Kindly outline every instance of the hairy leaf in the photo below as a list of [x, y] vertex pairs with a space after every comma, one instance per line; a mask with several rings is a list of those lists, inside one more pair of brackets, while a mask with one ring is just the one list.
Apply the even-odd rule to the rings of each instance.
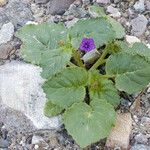
[[120, 39], [124, 37], [125, 35], [125, 30], [121, 24], [114, 19], [108, 16], [107, 17], [108, 20], [112, 26], [114, 31], [115, 31], [116, 35], [116, 37], [114, 38]]
[[50, 102], [52, 101], [47, 101], [45, 104], [44, 111], [44, 115], [48, 117], [51, 117], [56, 116], [60, 114], [61, 114], [61, 113], [63, 110], [64, 109], [52, 103]]
[[127, 53], [131, 55], [131, 54], [134, 55], [136, 54], [143, 57], [144, 58], [148, 61], [150, 62], [150, 49], [148, 48], [149, 47], [144, 44], [144, 43], [136, 42], [138, 43], [134, 43], [131, 47], [130, 45], [128, 46], [127, 44], [123, 43], [119, 43], [122, 49], [122, 51]]
[[124, 91], [130, 94], [137, 92], [143, 89], [150, 81], [150, 68], [149, 66], [150, 64], [141, 57], [137, 55], [131, 55], [124, 53], [119, 53], [109, 57], [106, 64], [106, 74], [108, 75], [115, 76], [116, 86], [120, 91]]
[[96, 72], [92, 72], [91, 75], [89, 85], [89, 92], [91, 99], [95, 98], [102, 99], [106, 100], [106, 101], [114, 106], [118, 106], [118, 105], [120, 102], [120, 98], [119, 98], [117, 90], [112, 81], [104, 78], [103, 79], [101, 75], [100, 77], [100, 74]]
[[23, 45], [21, 51], [21, 53], [22, 59], [23, 57], [25, 61], [30, 62], [34, 64], [39, 65], [43, 68], [42, 76], [45, 78], [49, 77], [61, 71], [66, 65], [70, 60], [72, 51], [70, 47], [66, 47], [66, 49], [65, 49], [59, 46], [62, 42], [63, 44], [66, 39], [66, 31], [65, 27], [61, 24], [57, 24], [51, 23], [52, 24], [44, 23], [46, 24], [32, 25], [28, 25], [22, 28], [18, 31], [17, 36], [23, 41]]
[[87, 83], [88, 79], [88, 75], [86, 70], [82, 68], [76, 67], [72, 67], [74, 68], [69, 68], [65, 69], [59, 74], [54, 77], [53, 77], [46, 82], [43, 87], [45, 92], [47, 96], [47, 99], [51, 101], [52, 103], [57, 105], [63, 108], [66, 108], [76, 102], [83, 101], [85, 96], [85, 87], [84, 87]]
[[108, 21], [104, 18], [92, 18], [90, 19], [83, 19], [78, 21], [74, 26], [70, 28], [70, 34], [72, 38], [72, 41], [75, 47], [78, 48], [79, 48], [81, 42], [84, 37], [88, 37], [93, 38], [97, 47], [98, 48], [103, 45], [107, 43], [108, 41], [112, 41], [115, 37], [115, 33], [112, 28], [112, 27]]
[[115, 116], [116, 118], [115, 112], [112, 106], [105, 101], [103, 100], [97, 99], [93, 99], [95, 100], [91, 101], [90, 105], [86, 105], [88, 104], [82, 102], [74, 104], [73, 106], [66, 110], [63, 117], [64, 121], [65, 127], [69, 133], [74, 138], [77, 143], [78, 144], [83, 148], [104, 138], [108, 136], [110, 132], [110, 131], [113, 126], [115, 122]]
[[43, 69], [42, 76], [45, 78], [51, 77], [56, 74], [62, 71], [70, 61], [72, 55], [72, 51], [71, 47], [70, 49], [63, 49], [61, 46], [60, 48], [51, 50], [46, 53], [44, 53], [41, 57], [42, 59], [40, 63], [41, 63], [40, 65]]
[[106, 15], [103, 7], [101, 7], [97, 5], [93, 5], [89, 7], [89, 12], [92, 17], [105, 17]]

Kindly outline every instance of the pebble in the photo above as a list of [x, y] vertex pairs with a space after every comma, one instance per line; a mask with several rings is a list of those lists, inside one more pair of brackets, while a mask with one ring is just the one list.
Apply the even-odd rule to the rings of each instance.
[[53, 15], [57, 15], [55, 14], [59, 15], [62, 15], [64, 12], [65, 14], [65, 12], [69, 7], [75, 0], [51, 0], [48, 4], [48, 12]]
[[145, 135], [140, 133], [138, 134], [137, 134], [134, 138], [136, 142], [136, 143], [141, 144], [147, 144], [148, 140], [148, 137]]
[[1, 138], [0, 139], [0, 148], [8, 148], [9, 144], [9, 142], [8, 141]]
[[126, 35], [125, 38], [126, 42], [130, 44], [133, 44], [137, 42], [140, 42], [140, 38], [139, 40], [138, 38], [134, 36]]
[[10, 0], [8, 4], [7, 4], [5, 9], [4, 12], [9, 20], [9, 21], [13, 23], [16, 28], [17, 26], [17, 28], [26, 24], [27, 21], [32, 21], [34, 19], [31, 11], [29, 6], [27, 6], [29, 5], [23, 2], [24, 1], [16, 0]]
[[41, 136], [35, 135], [32, 137], [32, 144], [39, 144], [41, 142], [45, 142], [43, 138]]
[[14, 47], [10, 42], [5, 43], [7, 44], [1, 44], [0, 47], [0, 59], [7, 59], [13, 51]]
[[150, 150], [150, 147], [142, 144], [136, 144], [129, 150]]
[[4, 44], [11, 40], [13, 36], [14, 32], [14, 25], [10, 22], [8, 23], [3, 25], [0, 31], [0, 44]]
[[89, 5], [90, 4], [90, 0], [82, 0], [83, 5]]
[[8, 1], [9, 0], [0, 0], [0, 7], [4, 6]]
[[141, 125], [142, 123], [145, 127], [150, 128], [150, 117], [142, 117], [141, 121]]
[[115, 148], [116, 145], [120, 147], [122, 148], [120, 149], [128, 149], [129, 147], [129, 141], [132, 128], [132, 121], [131, 114], [129, 113], [126, 113], [122, 114], [118, 114], [117, 117], [116, 124], [114, 128], [112, 130], [108, 138], [107, 137], [106, 146], [111, 148]]
[[133, 7], [134, 7], [135, 10], [141, 12], [145, 11], [145, 9], [144, 0], [140, 0], [136, 2]]
[[110, 2], [110, 0], [96, 0], [97, 3], [102, 4], [109, 4]]
[[40, 4], [44, 4], [50, 1], [51, 0], [35, 0], [35, 3]]
[[121, 17], [121, 14], [118, 9], [113, 7], [113, 5], [112, 7], [111, 5], [107, 7], [107, 12], [111, 14], [109, 15], [115, 18], [117, 18]]
[[150, 10], [150, 1], [148, 0], [146, 2], [146, 9], [149, 10]]
[[37, 149], [38, 146], [43, 148], [44, 149], [48, 149], [49, 145], [44, 141], [43, 137], [36, 135], [34, 135], [32, 139], [32, 144], [35, 145], [39, 145], [37, 146], [36, 146], [37, 150], [38, 148]]
[[132, 31], [131, 29], [132, 34], [139, 37], [139, 36], [143, 35], [146, 30], [148, 22], [147, 18], [143, 15], [139, 15], [138, 17], [131, 20]]

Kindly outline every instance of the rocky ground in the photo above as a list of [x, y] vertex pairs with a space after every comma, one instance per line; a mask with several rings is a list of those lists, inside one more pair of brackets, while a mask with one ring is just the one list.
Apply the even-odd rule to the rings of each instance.
[[[10, 67], [7, 63], [13, 60], [17, 61], [20, 60], [19, 53], [19, 49], [21, 44], [20, 40], [15, 37], [15, 32], [29, 21], [34, 21], [39, 23], [46, 22], [56, 22], [54, 23], [63, 22], [68, 26], [81, 18], [90, 17], [89, 8], [90, 5], [97, 4], [104, 7], [107, 14], [108, 14], [120, 22], [125, 27], [127, 35], [131, 35], [136, 37], [145, 43], [150, 44], [150, 0], [123, 0], [125, 1], [116, 0], [53, 0], [0, 0], [0, 63], [3, 67], [0, 68], [0, 74], [5, 73], [4, 69], [8, 69], [8, 73]], [[38, 129], [34, 126], [39, 122], [41, 118], [37, 118], [33, 115], [30, 119], [25, 116], [26, 115], [30, 116], [31, 113], [25, 114], [22, 112], [11, 109], [0, 103], [0, 150], [30, 150], [34, 149], [43, 150], [79, 150], [79, 148], [62, 127], [58, 130], [46, 130], [46, 123], [43, 125], [45, 128], [41, 130], [36, 130]], [[131, 116], [124, 125], [128, 132], [122, 132], [123, 134], [118, 133], [117, 137], [126, 137], [124, 144], [128, 144], [128, 139], [130, 134], [130, 143], [128, 147], [132, 150], [150, 150], [150, 89], [148, 88], [141, 93], [123, 100], [121, 104], [121, 111], [126, 112], [131, 112]], [[104, 140], [89, 147], [90, 150], [107, 150]], [[9, 75], [13, 75], [14, 78], [8, 79], [11, 81], [18, 77], [13, 66], [13, 72]], [[12, 86], [5, 93], [11, 97]], [[122, 149], [119, 144], [113, 149], [117, 150]], [[20, 83], [13, 82], [19, 87], [20, 87]], [[7, 82], [7, 87], [9, 87], [9, 82]], [[109, 142], [107, 140], [107, 146], [109, 146]], [[5, 82], [0, 84], [2, 87]], [[6, 103], [10, 100], [7, 98]], [[32, 123], [29, 119], [34, 120]], [[44, 119], [44, 123], [48, 121]], [[130, 125], [130, 121], [132, 121], [132, 125]], [[3, 64], [6, 64], [5, 68]], [[1, 96], [0, 101], [1, 103]]]

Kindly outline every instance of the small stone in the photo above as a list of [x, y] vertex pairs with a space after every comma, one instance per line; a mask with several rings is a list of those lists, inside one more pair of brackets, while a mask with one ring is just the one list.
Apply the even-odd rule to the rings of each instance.
[[145, 9], [144, 0], [140, 0], [136, 2], [133, 7], [134, 7], [135, 10], [141, 12], [145, 11]]
[[[150, 44], [147, 44], [147, 46], [150, 50]], [[150, 90], [150, 89], [149, 88], [149, 90]]]
[[95, 62], [95, 59], [96, 61], [99, 57], [100, 53], [96, 50], [93, 50], [87, 53], [82, 57], [83, 61], [87, 64], [93, 64], [91, 63]]
[[138, 38], [134, 36], [126, 35], [125, 38], [126, 42], [130, 44], [133, 44], [137, 42], [140, 42], [140, 38], [139, 40]]
[[150, 1], [148, 0], [146, 2], [146, 9], [149, 10], [150, 10]]
[[59, 14], [57, 15], [62, 15], [64, 12], [65, 14], [65, 12], [69, 7], [75, 0], [51, 0], [49, 4], [48, 2], [49, 12], [50, 14], [54, 15]]
[[9, 57], [12, 52], [14, 48], [12, 44], [9, 42], [8, 43], [0, 45], [0, 59], [7, 59]]
[[14, 32], [14, 25], [10, 22], [8, 23], [3, 25], [0, 31], [0, 44], [4, 44], [11, 40], [13, 36]]
[[117, 18], [121, 17], [121, 14], [118, 9], [113, 7], [113, 5], [112, 7], [111, 5], [107, 7], [107, 12], [111, 14], [109, 15], [115, 18]]
[[131, 29], [132, 34], [139, 37], [139, 36], [143, 35], [146, 30], [146, 29], [148, 22], [147, 18], [143, 15], [139, 15], [138, 17], [132, 20], [131, 21], [132, 31]]
[[40, 74], [42, 70], [40, 69], [42, 68], [32, 65], [17, 61], [11, 61], [11, 63], [7, 63], [4, 65], [0, 66], [0, 103], [10, 108], [15, 110], [20, 111], [24, 114], [33, 122], [34, 126], [38, 129], [46, 129], [59, 128], [61, 124], [60, 117], [56, 117], [50, 118], [44, 116], [43, 111], [44, 106], [46, 101], [46, 96], [41, 87], [44, 81], [45, 80], [41, 78]]
[[43, 138], [41, 136], [35, 135], [32, 137], [32, 144], [39, 144], [41, 142], [45, 142]]
[[136, 144], [129, 150], [150, 150], [150, 147], [142, 144]]
[[50, 1], [51, 0], [35, 0], [35, 3], [40, 4], [44, 4]]
[[142, 144], [146, 144], [148, 141], [148, 137], [145, 135], [140, 133], [136, 135], [134, 139], [135, 139], [136, 143]]
[[4, 6], [8, 1], [9, 0], [0, 0], [0, 7]]
[[9, 142], [8, 141], [1, 138], [0, 139], [0, 148], [8, 148], [9, 144]]
[[32, 144], [37, 145], [40, 147], [42, 147], [44, 149], [48, 149], [49, 146], [44, 140], [41, 136], [35, 135], [34, 135], [32, 139]]
[[97, 0], [96, 2], [100, 4], [109, 4], [110, 2], [110, 0]]
[[82, 0], [83, 5], [89, 5], [91, 1], [89, 0]]
[[17, 26], [17, 28], [26, 24], [26, 22], [30, 20], [31, 22], [34, 19], [31, 11], [29, 6], [27, 6], [29, 5], [23, 2], [24, 1], [16, 0], [10, 0], [8, 4], [7, 4], [5, 9], [5, 13], [7, 16], [7, 17], [10, 21], [11, 22], [13, 23], [16, 28]]
[[38, 149], [39, 147], [40, 146], [36, 145], [35, 144], [34, 149]]
[[142, 117], [141, 121], [141, 125], [142, 123], [145, 127], [150, 128], [150, 117]]
[[111, 148], [115, 148], [117, 146], [121, 147], [121, 149], [128, 149], [129, 147], [129, 143], [130, 135], [132, 128], [132, 121], [131, 114], [129, 113], [125, 113], [127, 114], [118, 114], [117, 117], [116, 124], [114, 128], [113, 127], [112, 131], [107, 139], [106, 146]]

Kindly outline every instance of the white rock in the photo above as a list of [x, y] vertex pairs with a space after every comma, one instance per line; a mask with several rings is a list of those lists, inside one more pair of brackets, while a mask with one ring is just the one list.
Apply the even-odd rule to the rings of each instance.
[[93, 50], [85, 54], [82, 58], [85, 63], [89, 63], [89, 64], [93, 63], [96, 59], [99, 59], [97, 58], [101, 55], [100, 54], [97, 50]]
[[143, 12], [145, 9], [144, 0], [140, 0], [138, 1], [133, 5], [135, 6], [133, 6], [136, 11]]
[[150, 44], [147, 44], [147, 46], [150, 50]]
[[138, 40], [138, 38], [134, 36], [126, 35], [125, 38], [127, 43], [132, 44], [133, 44], [137, 42], [141, 42], [139, 38]]
[[5, 105], [13, 109], [23, 112], [33, 123], [36, 128], [41, 129], [47, 129], [58, 128], [61, 124], [60, 117], [48, 118], [44, 116], [43, 112], [43, 108], [46, 100], [45, 95], [41, 87], [44, 81], [43, 80], [40, 75], [41, 69], [42, 68], [32, 65], [17, 61], [13, 61], [10, 63], [8, 63], [4, 65], [0, 66], [0, 95], [1, 99], [0, 101], [5, 107]]
[[33, 21], [29, 21], [25, 24], [27, 25], [31, 25], [29, 24], [34, 25], [38, 25], [38, 23]]
[[115, 18], [117, 18], [121, 17], [121, 14], [118, 9], [113, 7], [113, 5], [112, 7], [111, 5], [107, 7], [107, 12], [111, 14], [109, 15]]
[[110, 136], [107, 139], [106, 146], [112, 148], [116, 148], [114, 147], [118, 146], [122, 149], [125, 150], [123, 149], [127, 150], [129, 147], [129, 143], [130, 135], [132, 128], [132, 121], [131, 114], [129, 113], [125, 113], [127, 114], [118, 114], [117, 117], [116, 124], [114, 128], [113, 127], [111, 134], [110, 132]]
[[14, 25], [10, 22], [8, 23], [3, 25], [0, 31], [0, 44], [4, 44], [11, 40], [13, 36], [14, 32]]

